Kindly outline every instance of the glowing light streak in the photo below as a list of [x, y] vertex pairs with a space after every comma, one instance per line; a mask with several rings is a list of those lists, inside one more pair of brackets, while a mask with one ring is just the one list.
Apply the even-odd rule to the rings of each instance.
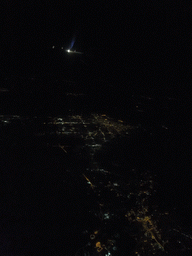
[[83, 175], [88, 182], [88, 184], [90, 184], [92, 189], [95, 187], [84, 173]]
[[72, 49], [74, 45], [76, 37], [75, 39], [75, 35], [72, 40], [70, 45], [70, 49]]

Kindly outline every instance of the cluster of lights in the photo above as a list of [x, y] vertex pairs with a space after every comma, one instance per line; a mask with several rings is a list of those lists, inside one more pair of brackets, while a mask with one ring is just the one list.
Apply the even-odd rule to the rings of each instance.
[[[148, 200], [155, 191], [153, 178], [149, 172], [141, 174], [139, 178], [140, 182], [138, 184], [137, 174], [134, 169], [132, 170], [135, 178], [137, 181], [133, 182], [133, 179], [126, 182], [118, 182], [112, 178], [111, 173], [103, 169], [100, 169], [99, 165], [96, 161], [92, 167], [90, 172], [83, 173], [83, 176], [87, 182], [88, 186], [98, 195], [98, 209], [99, 213], [97, 214], [101, 221], [108, 222], [118, 214], [118, 211], [109, 211], [108, 206], [108, 201], [106, 202], [100, 201], [107, 189], [112, 199], [111, 204], [117, 196], [120, 203], [129, 202], [129, 199], [135, 196], [137, 199], [137, 209], [126, 209], [125, 218], [128, 224], [135, 224], [135, 226], [139, 228], [140, 232], [135, 234], [135, 239], [142, 246], [137, 248], [137, 252], [134, 253], [141, 256], [147, 248], [153, 254], [166, 251], [166, 245], [169, 244], [169, 239], [164, 239], [162, 230], [159, 227], [160, 218], [161, 214], [159, 213], [155, 218], [149, 209]], [[106, 134], [109, 139], [113, 139], [117, 135], [127, 134], [133, 127], [124, 124], [123, 120], [115, 120], [105, 115], [106, 114], [101, 115], [94, 114], [90, 118], [86, 119], [79, 115], [66, 118], [59, 117], [51, 118], [42, 124], [57, 126], [57, 134], [64, 134], [68, 135], [69, 133], [81, 135], [85, 140], [90, 149], [90, 153], [95, 153], [106, 141]], [[115, 240], [108, 240], [108, 247], [104, 246], [97, 238], [98, 231], [96, 231], [90, 235], [90, 238], [94, 243], [95, 248], [98, 253], [103, 252], [105, 256], [113, 254], [117, 249]], [[99, 172], [105, 176], [109, 174], [108, 178], [106, 179], [107, 184], [104, 182], [97, 183], [94, 179], [94, 172]], [[0, 116], [1, 124], [9, 123], [14, 119], [20, 119], [19, 115], [10, 117], [4, 116]], [[191, 236], [184, 233], [181, 233], [179, 229], [171, 229], [191, 241]], [[62, 145], [58, 144], [57, 146], [66, 154], [68, 153], [67, 145]], [[178, 240], [178, 243], [184, 246], [182, 242]], [[167, 212], [162, 215], [170, 215]], [[135, 185], [130, 188], [131, 183]], [[191, 247], [190, 247], [185, 250], [191, 250]], [[70, 52], [70, 49], [65, 51]], [[90, 123], [92, 128], [89, 127]], [[101, 186], [97, 184], [103, 184]]]

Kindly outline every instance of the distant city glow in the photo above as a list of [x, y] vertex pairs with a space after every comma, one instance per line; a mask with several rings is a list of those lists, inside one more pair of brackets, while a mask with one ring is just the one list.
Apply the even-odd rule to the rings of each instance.
[[56, 46], [52, 46], [52, 49], [56, 48], [54, 47]]

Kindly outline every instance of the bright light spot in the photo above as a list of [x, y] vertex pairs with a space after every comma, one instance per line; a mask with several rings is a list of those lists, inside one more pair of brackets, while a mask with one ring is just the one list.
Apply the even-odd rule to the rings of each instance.
[[108, 213], [105, 213], [104, 215], [104, 219], [110, 219], [110, 217]]
[[70, 49], [68, 49], [67, 52], [70, 52]]
[[60, 48], [63, 49], [63, 47]]
[[56, 46], [52, 46], [52, 49], [56, 48], [54, 47]]

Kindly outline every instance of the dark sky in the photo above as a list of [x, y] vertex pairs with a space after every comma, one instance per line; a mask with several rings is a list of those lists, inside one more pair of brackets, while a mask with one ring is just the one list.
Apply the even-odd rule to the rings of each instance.
[[[189, 54], [191, 42], [190, 22], [192, 11], [192, 5], [186, 1], [162, 1], [155, 0], [141, 1], [135, 0], [122, 4], [121, 1], [110, 2], [106, 1], [63, 1], [59, 0], [51, 2], [49, 1], [15, 1], [8, 0], [4, 2], [2, 54], [5, 63], [19, 63], [19, 59], [26, 58], [33, 59], [33, 56], [40, 57], [41, 53], [46, 51], [53, 45], [62, 45], [67, 48], [72, 39], [76, 38], [74, 47], [83, 51], [97, 50], [103, 53], [103, 63], [108, 63], [108, 69], [114, 69], [118, 72], [122, 71], [122, 76], [126, 76], [127, 72], [134, 74], [131, 79], [138, 79], [148, 81], [148, 78], [158, 77], [162, 82], [164, 80], [172, 82], [176, 81], [175, 76], [180, 75], [179, 79], [181, 80], [188, 75], [189, 59]], [[182, 77], [183, 73], [187, 74]]]
[[[163, 32], [167, 33], [169, 29], [173, 29], [176, 37], [184, 22], [187, 22], [187, 18], [191, 13], [191, 6], [183, 1], [181, 4], [173, 3], [167, 3], [167, 1], [147, 0], [149, 1], [130, 1], [125, 4], [117, 3], [114, 4], [102, 1], [93, 1], [84, 3], [83, 1], [64, 1], [58, 0], [51, 3], [50, 1], [12, 1], [6, 0], [4, 6], [3, 34], [7, 43], [10, 39], [14, 43], [23, 39], [25, 42], [31, 38], [31, 43], [40, 41], [42, 42], [61, 41], [71, 35], [77, 30], [84, 39], [86, 44], [101, 44], [107, 41], [107, 38], [112, 39], [119, 35], [118, 41], [124, 40], [128, 33], [130, 39], [133, 31], [142, 37], [144, 33], [150, 30], [156, 29], [156, 33], [161, 36]], [[151, 31], [153, 36], [155, 31]]]

